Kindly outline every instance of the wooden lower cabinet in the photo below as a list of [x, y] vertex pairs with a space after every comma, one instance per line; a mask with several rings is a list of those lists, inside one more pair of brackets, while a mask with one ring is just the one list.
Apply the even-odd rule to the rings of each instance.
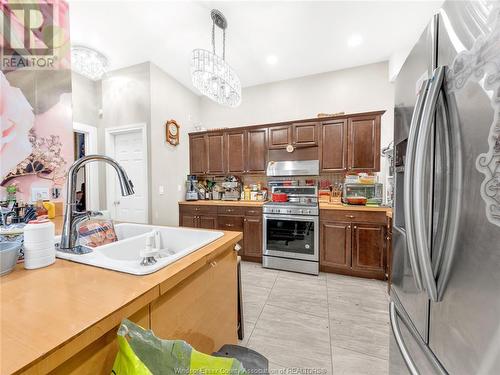
[[[227, 249], [215, 256], [202, 260], [202, 266], [177, 284], [163, 290], [167, 290], [155, 300], [127, 318], [132, 321], [147, 329], [152, 329], [157, 337], [165, 339], [179, 339], [184, 340], [200, 351], [209, 354], [217, 350], [224, 344], [237, 344], [237, 253], [231, 249]], [[36, 373], [49, 373], [53, 375], [82, 374], [110, 374], [118, 350], [116, 326], [59, 366], [52, 370], [42, 370]], [[172, 280], [167, 280], [163, 284], [169, 284]], [[163, 289], [162, 283], [159, 290]]]
[[256, 216], [249, 216], [245, 217], [244, 222], [243, 254], [243, 258], [249, 260], [255, 260], [260, 261], [262, 257], [262, 243], [263, 239], [262, 232], [263, 228], [262, 215]]
[[228, 206], [208, 206], [202, 204], [198, 205], [179, 205], [179, 226], [243, 232], [243, 240], [240, 244], [242, 248], [239, 253], [244, 260], [257, 262], [261, 262], [262, 258], [262, 243], [263, 239], [262, 224], [262, 209], [258, 207]]
[[199, 215], [198, 218], [198, 228], [209, 229], [216, 229], [217, 227], [217, 217], [213, 215]]
[[198, 227], [198, 218], [196, 215], [187, 213], [184, 213], [184, 214], [180, 216], [180, 226], [187, 227], [195, 228]]
[[[377, 212], [359, 212], [339, 211], [320, 214], [320, 267], [322, 271], [384, 280], [386, 276], [386, 225], [385, 213]], [[361, 222], [345, 220], [347, 219], [359, 220]], [[337, 221], [339, 219], [346, 221]]]
[[320, 229], [320, 247], [323, 251], [320, 250], [320, 263], [324, 268], [324, 270], [330, 270], [334, 273], [337, 268], [348, 270], [351, 266], [351, 227], [350, 223], [336, 222], [321, 222]]
[[[48, 374], [55, 375], [80, 374], [110, 374], [113, 366], [118, 349], [117, 338], [117, 334], [118, 326], [108, 332], [53, 370]], [[149, 319], [149, 305], [147, 305], [128, 318], [142, 327], [148, 329], [150, 328]]]
[[231, 252], [209, 261], [201, 268], [177, 286], [164, 294], [151, 304], [151, 328], [158, 337], [184, 340], [201, 352], [210, 353], [217, 350], [224, 344], [237, 342], [237, 283], [236, 252]]
[[384, 256], [384, 239], [385, 227], [377, 224], [354, 224], [352, 236], [352, 269], [356, 271], [367, 272], [381, 274], [385, 277]]

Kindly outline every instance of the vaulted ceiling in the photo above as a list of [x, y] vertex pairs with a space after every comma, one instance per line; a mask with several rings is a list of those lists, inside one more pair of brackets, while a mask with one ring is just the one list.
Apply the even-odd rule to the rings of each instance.
[[[70, 1], [71, 40], [73, 44], [82, 44], [98, 50], [108, 57], [111, 70], [146, 61], [152, 61], [191, 90], [190, 65], [191, 51], [196, 48], [211, 49], [211, 25], [210, 10], [216, 8], [223, 12], [228, 21], [226, 40], [226, 59], [239, 75], [244, 87], [388, 60], [394, 54], [407, 49], [415, 42], [434, 12], [443, 2], [435, 1], [261, 1], [240, 2], [236, 1], [204, 2], [194, 1]], [[221, 49], [221, 35], [217, 34], [217, 50]]]

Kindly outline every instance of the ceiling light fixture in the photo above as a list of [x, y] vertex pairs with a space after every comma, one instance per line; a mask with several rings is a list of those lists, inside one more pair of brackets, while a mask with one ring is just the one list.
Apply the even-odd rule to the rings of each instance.
[[104, 75], [108, 66], [108, 60], [103, 54], [91, 48], [83, 46], [76, 45], [71, 47], [71, 64], [72, 70], [94, 81], [100, 80]]
[[[192, 53], [191, 72], [193, 85], [204, 95], [218, 103], [224, 105], [231, 107], [237, 107], [241, 102], [241, 85], [240, 80], [234, 70], [229, 66], [225, 60], [225, 33], [227, 26], [227, 22], [225, 16], [219, 11], [215, 9], [211, 10], [212, 25], [212, 52], [204, 49], [194, 49]], [[216, 55], [215, 40], [215, 26], [221, 29], [223, 34], [223, 40], [222, 57]]]
[[278, 61], [278, 60], [277, 56], [273, 55], [269, 55], [268, 57], [267, 55], [266, 62], [270, 65], [275, 65]]
[[354, 47], [358, 46], [363, 42], [363, 38], [362, 36], [358, 34], [354, 34], [349, 38], [347, 43], [349, 47]]

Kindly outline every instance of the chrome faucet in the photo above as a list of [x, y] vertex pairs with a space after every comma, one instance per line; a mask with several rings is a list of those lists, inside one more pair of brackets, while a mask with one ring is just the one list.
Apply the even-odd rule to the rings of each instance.
[[66, 199], [64, 221], [59, 250], [77, 254], [81, 254], [89, 251], [77, 245], [78, 234], [77, 229], [77, 225], [82, 222], [96, 216], [102, 215], [102, 213], [97, 211], [91, 211], [79, 212], [75, 210], [76, 202], [76, 192], [77, 174], [78, 170], [89, 162], [98, 161], [102, 161], [110, 165], [114, 168], [118, 175], [122, 196], [126, 196], [134, 194], [133, 184], [129, 179], [124, 169], [113, 159], [109, 157], [100, 155], [88, 155], [76, 160], [70, 168], [68, 172], [68, 176], [66, 186]]

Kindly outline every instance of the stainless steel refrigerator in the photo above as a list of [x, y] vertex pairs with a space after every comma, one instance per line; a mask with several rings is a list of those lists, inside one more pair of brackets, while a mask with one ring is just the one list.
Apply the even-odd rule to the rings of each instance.
[[433, 18], [407, 58], [396, 80], [395, 93], [395, 199], [393, 231], [393, 254], [390, 310], [391, 330], [389, 374], [500, 374], [500, 1], [447, 1]]

